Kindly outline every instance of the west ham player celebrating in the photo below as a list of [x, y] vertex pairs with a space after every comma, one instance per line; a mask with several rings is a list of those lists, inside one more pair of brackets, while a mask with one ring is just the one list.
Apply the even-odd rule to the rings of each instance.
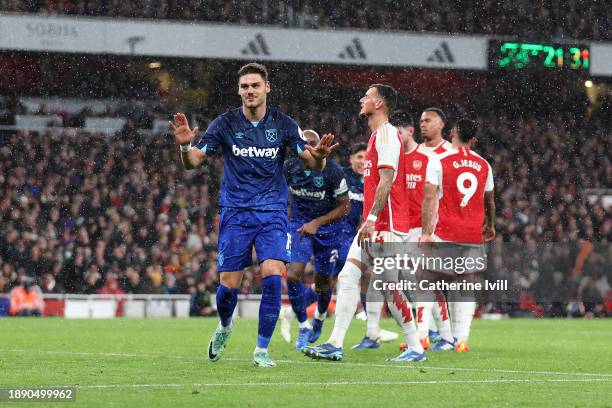
[[[376, 84], [371, 86], [361, 100], [361, 114], [367, 117], [368, 125], [373, 132], [368, 143], [364, 175], [364, 222], [353, 242], [349, 251], [348, 258], [338, 277], [336, 315], [333, 333], [327, 343], [312, 347], [308, 346], [303, 349], [307, 356], [337, 361], [343, 358], [343, 344], [345, 336], [354, 314], [359, 297], [359, 283], [361, 276], [370, 262], [370, 258], [363, 255], [362, 247], [367, 247], [375, 251], [382, 251], [384, 256], [391, 256], [396, 254], [386, 253], [380, 245], [373, 245], [374, 242], [391, 244], [403, 241], [409, 227], [408, 211], [404, 201], [406, 196], [403, 150], [402, 143], [396, 128], [388, 123], [389, 113], [395, 104], [397, 96], [395, 89], [385, 85]], [[390, 311], [404, 333], [410, 348], [392, 361], [421, 361], [426, 359], [423, 349], [418, 339], [411, 311], [404, 294], [398, 291], [390, 291], [385, 290], [384, 294], [389, 304]]]
[[[347, 184], [341, 166], [329, 158], [323, 171], [312, 171], [303, 169], [297, 158], [285, 162], [284, 171], [291, 195], [291, 219], [290, 223], [291, 243], [291, 261], [287, 268], [287, 278], [288, 294], [295, 314], [299, 323], [299, 334], [294, 348], [301, 350], [310, 342], [314, 342], [319, 338], [332, 294], [332, 281], [338, 270], [336, 266], [342, 241], [342, 232], [344, 228], [344, 217], [349, 213], [350, 205]], [[314, 318], [311, 326], [307, 319], [303, 280], [306, 264], [314, 254], [315, 286], [318, 302]], [[314, 130], [307, 130], [303, 132], [310, 146], [316, 146], [319, 142], [319, 136]]]
[[[461, 257], [466, 258], [485, 253], [482, 247], [484, 225], [484, 241], [492, 241], [495, 236], [494, 220], [495, 214], [493, 173], [489, 163], [471, 149], [476, 133], [476, 123], [470, 120], [464, 119], [458, 121], [451, 134], [453, 149], [434, 157], [429, 161], [426, 172], [426, 181], [423, 194], [422, 222], [423, 228], [421, 242], [453, 242]], [[454, 324], [452, 341], [442, 340], [434, 346], [439, 350], [454, 350], [464, 352], [468, 351], [467, 342], [475, 307], [471, 293], [461, 293], [460, 302], [449, 302], [450, 311]], [[439, 270], [437, 274], [452, 274], [451, 279], [460, 276], [457, 271]], [[464, 279], [471, 279], [474, 275], [464, 272]], [[438, 207], [436, 218], [436, 203]], [[474, 269], [473, 273], [480, 272]]]
[[315, 147], [307, 145], [296, 122], [276, 109], [267, 106], [266, 99], [270, 89], [267, 71], [264, 65], [249, 63], [238, 71], [238, 92], [242, 100], [242, 106], [222, 114], [213, 120], [199, 142], [194, 147], [190, 144], [198, 132], [198, 128], [191, 129], [184, 114], [177, 113], [170, 125], [176, 141], [181, 147], [181, 159], [185, 169], [192, 169], [202, 164], [208, 156], [222, 152], [224, 159], [224, 173], [220, 197], [220, 230], [218, 250], [218, 269], [220, 273], [220, 284], [217, 289], [216, 300], [220, 322], [209, 343], [207, 354], [210, 361], [219, 361], [232, 331], [232, 316], [237, 303], [238, 288], [241, 282], [243, 269], [252, 263], [252, 246], [256, 249], [262, 277], [262, 297], [260, 306], [257, 342], [253, 357], [256, 366], [269, 367], [277, 365], [269, 358], [268, 348], [276, 323], [281, 305], [281, 275], [289, 258], [287, 207], [287, 187], [282, 171], [286, 149], [297, 152], [304, 167], [318, 171], [325, 167], [325, 158], [338, 144], [332, 145], [334, 135], [325, 135]]

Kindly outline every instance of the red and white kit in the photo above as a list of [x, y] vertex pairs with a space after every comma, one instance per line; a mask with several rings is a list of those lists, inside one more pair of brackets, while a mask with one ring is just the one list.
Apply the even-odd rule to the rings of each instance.
[[422, 229], [422, 218], [421, 214], [423, 197], [423, 191], [427, 168], [430, 156], [440, 154], [450, 150], [453, 146], [445, 140], [435, 147], [429, 147], [424, 144], [417, 145], [413, 150], [405, 153], [405, 164], [407, 197], [407, 201], [409, 206], [410, 228], [406, 242], [418, 242]]
[[[395, 171], [392, 188], [386, 205], [378, 216], [375, 226], [375, 233], [374, 242], [401, 242], [403, 237], [407, 234], [410, 226], [409, 209], [405, 202], [406, 192], [404, 155], [402, 153], [402, 143], [401, 138], [396, 128], [387, 122], [372, 133], [368, 143], [364, 168], [364, 196], [363, 219], [365, 220], [369, 214], [374, 203], [375, 194], [380, 178], [378, 170], [382, 168], [389, 168]], [[349, 251], [348, 257], [361, 260], [361, 250], [355, 238]]]
[[435, 229], [435, 235], [443, 241], [461, 243], [479, 244], [483, 242], [482, 231], [485, 216], [484, 193], [494, 189], [493, 173], [491, 167], [487, 161], [479, 155], [466, 147], [460, 147], [456, 149], [450, 150], [437, 156], [438, 160], [430, 160], [426, 172], [426, 181], [439, 187], [439, 195], [438, 219]]

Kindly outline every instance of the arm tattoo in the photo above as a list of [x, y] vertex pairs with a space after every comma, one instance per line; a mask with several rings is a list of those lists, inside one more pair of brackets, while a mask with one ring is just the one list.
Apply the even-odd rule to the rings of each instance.
[[384, 207], [387, 203], [392, 186], [394, 171], [394, 169], [384, 168], [379, 170], [380, 178], [375, 194], [374, 203], [372, 208], [370, 214], [377, 216], [381, 213]]

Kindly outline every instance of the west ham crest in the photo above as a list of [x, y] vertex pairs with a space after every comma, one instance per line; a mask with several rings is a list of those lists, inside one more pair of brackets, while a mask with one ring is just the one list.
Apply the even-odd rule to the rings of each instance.
[[324, 180], [323, 176], [315, 176], [313, 180], [314, 184], [317, 188], [320, 188], [324, 186]]
[[275, 142], [277, 139], [277, 130], [275, 129], [268, 129], [265, 131], [266, 139], [270, 142]]

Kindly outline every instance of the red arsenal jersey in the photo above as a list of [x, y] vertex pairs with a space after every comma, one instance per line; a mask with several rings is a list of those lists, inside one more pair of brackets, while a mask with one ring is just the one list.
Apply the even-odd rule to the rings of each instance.
[[494, 190], [492, 169], [487, 161], [467, 147], [459, 147], [436, 156], [438, 160], [430, 160], [427, 168], [426, 181], [439, 187], [439, 195], [438, 219], [435, 230], [435, 234], [444, 241], [467, 243], [483, 243], [482, 230], [484, 222], [484, 192]]
[[365, 220], [369, 214], [373, 205], [376, 190], [380, 180], [378, 170], [382, 168], [391, 168], [395, 170], [393, 183], [387, 204], [378, 216], [375, 227], [375, 231], [391, 231], [399, 233], [407, 233], [409, 229], [409, 208], [406, 202], [406, 191], [404, 158], [401, 138], [396, 128], [387, 122], [372, 133], [368, 143], [364, 168], [364, 196], [363, 219]]
[[425, 180], [426, 172], [430, 154], [421, 152], [417, 146], [412, 151], [405, 153], [405, 171], [407, 195], [407, 200], [409, 207], [410, 229], [417, 228], [421, 228], [422, 224], [421, 212], [423, 196], [423, 188]]

